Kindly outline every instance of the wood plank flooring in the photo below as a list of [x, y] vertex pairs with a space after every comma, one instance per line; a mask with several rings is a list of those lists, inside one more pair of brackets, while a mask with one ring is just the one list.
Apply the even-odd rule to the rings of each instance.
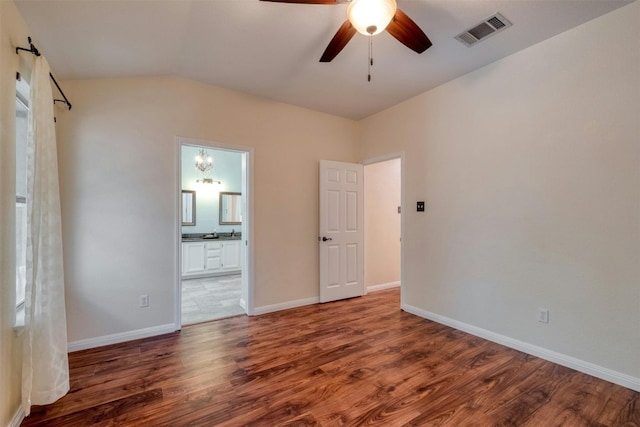
[[376, 292], [361, 298], [299, 308], [250, 318], [242, 316], [189, 326], [177, 333], [77, 352], [70, 354], [71, 389], [68, 395], [52, 405], [36, 407], [22, 425], [71, 426], [346, 426], [364, 425], [409, 426], [640, 426], [640, 393], [589, 376], [400, 311], [398, 289]]

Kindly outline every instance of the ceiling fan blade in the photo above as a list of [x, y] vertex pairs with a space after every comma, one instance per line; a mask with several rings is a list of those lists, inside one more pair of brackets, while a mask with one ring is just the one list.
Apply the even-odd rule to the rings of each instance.
[[279, 2], [284, 3], [305, 4], [338, 4], [336, 0], [259, 0], [262, 1]]
[[433, 45], [424, 32], [420, 29], [416, 23], [398, 8], [393, 18], [386, 29], [391, 35], [406, 46], [418, 53], [421, 53]]
[[341, 26], [334, 36], [325, 50], [319, 62], [331, 62], [341, 51], [356, 33], [356, 30], [347, 19]]

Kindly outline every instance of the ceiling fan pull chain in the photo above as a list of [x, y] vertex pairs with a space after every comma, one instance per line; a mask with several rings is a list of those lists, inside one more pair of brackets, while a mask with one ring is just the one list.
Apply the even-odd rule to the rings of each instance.
[[372, 42], [373, 38], [371, 34], [369, 37], [369, 52], [368, 71], [368, 82], [372, 81], [371, 80], [371, 66], [373, 65], [372, 50]]

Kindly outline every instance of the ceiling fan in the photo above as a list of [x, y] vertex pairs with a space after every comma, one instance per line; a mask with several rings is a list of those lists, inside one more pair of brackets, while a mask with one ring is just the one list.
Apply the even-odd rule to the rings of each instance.
[[409, 48], [420, 54], [432, 45], [431, 41], [415, 22], [397, 7], [396, 0], [260, 0], [274, 2], [304, 4], [323, 4], [334, 5], [348, 3], [347, 14], [347, 19], [341, 26], [330, 42], [320, 59], [320, 62], [331, 62], [341, 51], [357, 32], [371, 37], [385, 30], [395, 38]]

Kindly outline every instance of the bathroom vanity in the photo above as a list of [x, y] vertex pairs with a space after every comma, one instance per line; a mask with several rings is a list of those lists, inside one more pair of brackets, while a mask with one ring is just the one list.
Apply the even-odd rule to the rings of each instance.
[[241, 244], [240, 236], [222, 236], [214, 239], [201, 238], [195, 237], [187, 238], [183, 237], [182, 244], [182, 278], [214, 276], [240, 273], [242, 267]]

